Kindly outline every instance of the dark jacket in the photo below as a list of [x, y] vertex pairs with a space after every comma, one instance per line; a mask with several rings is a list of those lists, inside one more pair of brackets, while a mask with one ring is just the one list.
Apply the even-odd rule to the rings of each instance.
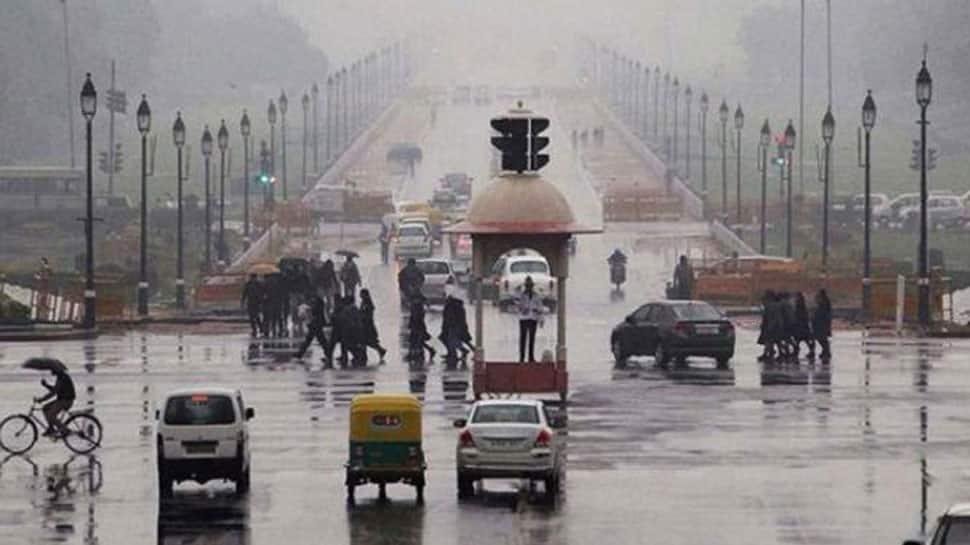
[[372, 299], [368, 298], [362, 298], [360, 305], [360, 310], [362, 325], [362, 342], [368, 345], [379, 344], [379, 336], [374, 319], [375, 309]]
[[795, 308], [795, 323], [794, 336], [797, 341], [812, 340], [812, 333], [809, 314], [803, 297], [797, 297]]
[[323, 263], [318, 278], [318, 287], [322, 289], [326, 292], [331, 292], [337, 288], [338, 280], [336, 274], [334, 265], [332, 260], [328, 260]]
[[812, 317], [812, 330], [816, 339], [823, 339], [831, 337], [831, 329], [832, 313], [831, 304], [828, 298], [824, 297], [819, 302]]
[[76, 391], [72, 380], [68, 374], [63, 372], [55, 372], [56, 379], [54, 384], [50, 385], [44, 381], [40, 383], [50, 392], [40, 400], [45, 401], [52, 398], [63, 401], [74, 401], [76, 397]]
[[398, 274], [398, 278], [399, 290], [406, 295], [412, 295], [421, 289], [425, 281], [425, 277], [422, 271], [415, 265], [405, 265]]
[[409, 341], [412, 346], [422, 344], [430, 339], [425, 322], [425, 311], [423, 303], [417, 302], [411, 305], [409, 321]]
[[265, 296], [265, 287], [261, 282], [252, 279], [247, 281], [244, 286], [241, 300], [241, 304], [248, 310], [253, 311], [258, 310], [262, 304]]
[[439, 338], [443, 343], [448, 344], [450, 338], [457, 341], [470, 342], [471, 338], [468, 327], [466, 314], [463, 302], [461, 299], [449, 296], [446, 300], [443, 311], [442, 318], [442, 324]]

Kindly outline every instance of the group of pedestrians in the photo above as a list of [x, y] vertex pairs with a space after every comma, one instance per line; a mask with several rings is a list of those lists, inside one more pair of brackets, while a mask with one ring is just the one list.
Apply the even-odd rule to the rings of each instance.
[[[398, 282], [402, 306], [408, 312], [407, 325], [407, 361], [414, 363], [423, 362], [427, 352], [427, 361], [433, 361], [438, 352], [428, 343], [433, 339], [426, 323], [426, 314], [427, 300], [422, 291], [426, 278], [414, 259], [409, 259], [398, 275]], [[437, 338], [445, 348], [444, 362], [449, 365], [453, 365], [460, 361], [464, 362], [472, 349], [471, 340], [464, 303], [456, 294], [454, 284], [450, 281], [445, 287], [446, 296], [442, 313], [441, 329]]]
[[767, 362], [776, 361], [798, 361], [802, 343], [806, 346], [809, 359], [815, 359], [816, 343], [820, 351], [819, 356], [824, 363], [831, 359], [830, 345], [832, 312], [830, 300], [825, 290], [821, 289], [816, 293], [814, 310], [810, 313], [804, 296], [801, 292], [792, 293], [784, 292], [778, 293], [768, 290], [764, 293], [762, 303], [762, 320], [758, 342], [765, 348], [759, 360]]
[[[317, 294], [310, 295], [310, 319], [305, 338], [295, 355], [298, 359], [302, 358], [315, 339], [323, 351], [323, 359], [328, 365], [338, 361], [342, 367], [347, 365], [360, 366], [366, 365], [368, 358], [368, 348], [376, 351], [382, 363], [387, 350], [380, 343], [378, 331], [374, 320], [375, 306], [369, 290], [365, 288], [359, 291], [359, 305], [353, 295], [338, 295], [334, 297], [334, 307], [330, 310], [323, 297]], [[335, 360], [335, 351], [339, 344], [340, 351]]]

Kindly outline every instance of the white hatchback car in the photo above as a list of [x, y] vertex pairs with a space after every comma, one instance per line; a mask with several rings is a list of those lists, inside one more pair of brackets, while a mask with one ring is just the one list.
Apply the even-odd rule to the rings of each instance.
[[473, 403], [467, 419], [457, 419], [453, 425], [460, 429], [456, 450], [458, 498], [466, 498], [474, 495], [474, 481], [491, 478], [516, 478], [544, 481], [546, 496], [552, 499], [558, 492], [564, 462], [565, 440], [557, 431], [565, 426], [562, 417], [550, 415], [541, 401], [527, 400], [484, 400]]
[[210, 480], [225, 479], [235, 481], [238, 493], [246, 493], [250, 486], [250, 441], [248, 421], [254, 417], [254, 409], [246, 407], [240, 391], [226, 388], [205, 387], [172, 391], [166, 395], [159, 411], [156, 411], [157, 427], [157, 463], [160, 494], [164, 496], [171, 495], [173, 483], [192, 480], [202, 484]]

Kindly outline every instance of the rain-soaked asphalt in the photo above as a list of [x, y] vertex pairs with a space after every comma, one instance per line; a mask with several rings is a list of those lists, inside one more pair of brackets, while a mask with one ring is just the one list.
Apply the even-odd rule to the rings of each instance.
[[[23, 410], [39, 389], [37, 374], [18, 369], [25, 357], [45, 355], [62, 358], [73, 370], [79, 393], [78, 405], [91, 405], [105, 425], [104, 446], [92, 457], [72, 458], [63, 446], [42, 439], [28, 456], [0, 460], [0, 543], [180, 544], [187, 543], [264, 544], [526, 544], [753, 543], [894, 543], [915, 533], [949, 503], [970, 498], [967, 393], [970, 382], [970, 342], [864, 340], [858, 332], [837, 333], [831, 365], [762, 365], [756, 361], [754, 322], [741, 320], [737, 356], [727, 371], [699, 359], [683, 370], [662, 371], [645, 358], [622, 370], [614, 368], [606, 347], [610, 328], [639, 303], [660, 296], [677, 255], [688, 248], [699, 254], [706, 248], [696, 225], [678, 224], [613, 231], [581, 240], [570, 280], [570, 391], [567, 470], [561, 498], [550, 506], [518, 481], [490, 482], [472, 501], [456, 501], [452, 419], [463, 415], [471, 395], [468, 370], [445, 371], [440, 364], [411, 369], [399, 359], [400, 316], [394, 300], [393, 270], [378, 265], [374, 247], [365, 248], [361, 262], [379, 307], [379, 328], [390, 351], [387, 363], [358, 370], [323, 369], [316, 354], [304, 362], [292, 361], [290, 342], [252, 342], [244, 333], [223, 335], [133, 333], [102, 336], [94, 341], [41, 344], [0, 344], [0, 415]], [[253, 490], [237, 498], [230, 483], [180, 484], [173, 499], [159, 501], [155, 479], [153, 415], [157, 400], [167, 389], [196, 384], [238, 384], [257, 414], [253, 422]], [[344, 503], [343, 468], [347, 450], [347, 403], [356, 392], [413, 392], [424, 399], [425, 445], [429, 466], [425, 505], [416, 505], [412, 489], [392, 484], [389, 504], [378, 504], [374, 488], [360, 490], [355, 509]], [[487, 309], [487, 353], [509, 356], [516, 337], [514, 318]], [[613, 296], [606, 280], [605, 256], [617, 245], [632, 255], [625, 298]], [[540, 348], [552, 348], [553, 323], [540, 330]], [[432, 314], [430, 328], [437, 332], [439, 316]]]

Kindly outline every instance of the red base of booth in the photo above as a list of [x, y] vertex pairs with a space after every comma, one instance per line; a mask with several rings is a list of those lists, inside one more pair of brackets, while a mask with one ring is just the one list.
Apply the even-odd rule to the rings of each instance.
[[508, 362], [482, 362], [478, 361], [474, 363], [473, 390], [476, 399], [488, 394], [543, 393], [558, 393], [561, 400], [565, 401], [568, 393], [568, 375], [565, 362], [540, 362], [530, 363]]

